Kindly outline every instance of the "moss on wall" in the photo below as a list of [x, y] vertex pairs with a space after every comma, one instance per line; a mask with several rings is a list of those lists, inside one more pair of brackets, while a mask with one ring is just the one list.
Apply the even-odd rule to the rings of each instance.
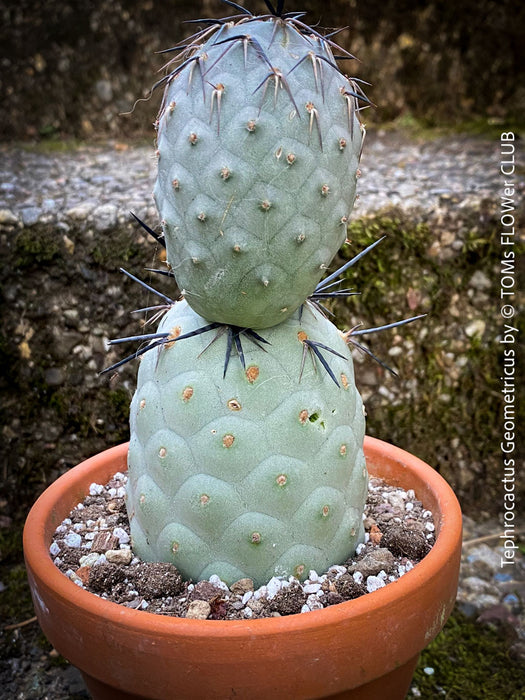
[[[439, 227], [433, 220], [412, 219], [394, 210], [353, 222], [349, 228], [349, 244], [342, 250], [345, 260], [385, 234], [386, 239], [347, 273], [349, 284], [361, 293], [334, 308], [339, 324], [349, 329], [361, 321], [364, 327], [373, 327], [422, 313], [428, 314], [424, 319], [398, 329], [364, 337], [370, 350], [398, 372], [399, 378], [393, 377], [370, 359], [357, 363], [356, 377], [366, 401], [368, 432], [411, 451], [435, 467], [452, 485], [467, 512], [493, 511], [501, 502], [502, 467], [499, 446], [502, 431], [500, 389], [501, 362], [498, 336], [502, 328], [498, 305], [500, 256], [499, 232], [495, 219], [481, 220], [477, 214], [463, 214]], [[516, 425], [525, 423], [524, 405], [520, 405]], [[479, 289], [480, 274], [485, 287]]]

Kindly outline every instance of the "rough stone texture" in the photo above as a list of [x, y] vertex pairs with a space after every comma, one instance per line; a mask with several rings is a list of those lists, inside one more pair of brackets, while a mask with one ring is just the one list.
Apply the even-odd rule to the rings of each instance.
[[[0, 66], [0, 122], [3, 126], [0, 138], [29, 138], [62, 135], [77, 136], [146, 134], [160, 96], [156, 96], [149, 102], [139, 102], [132, 116], [121, 115], [148, 92], [167, 56], [154, 55], [195, 31], [195, 25], [184, 25], [182, 21], [199, 17], [221, 17], [235, 12], [216, 0], [166, 0], [160, 9], [152, 0], [117, 0], [111, 3], [96, 0], [80, 3], [65, 3], [54, 0], [24, 0], [5, 4], [1, 12], [0, 37], [4, 58]], [[298, 4], [289, 2], [289, 10], [307, 10], [307, 21], [331, 27], [350, 26], [351, 30], [337, 38], [363, 62], [348, 62], [348, 71], [374, 83], [370, 96], [381, 108], [376, 117], [385, 120], [407, 112], [424, 119], [453, 121], [477, 118], [498, 120], [523, 114], [525, 98], [522, 54], [525, 5], [508, 0], [466, 0], [459, 5], [436, 0], [422, 5], [416, 0], [357, 3], [340, 0], [329, 5], [318, 0], [306, 0]], [[263, 2], [246, 2], [253, 12], [265, 12]]]

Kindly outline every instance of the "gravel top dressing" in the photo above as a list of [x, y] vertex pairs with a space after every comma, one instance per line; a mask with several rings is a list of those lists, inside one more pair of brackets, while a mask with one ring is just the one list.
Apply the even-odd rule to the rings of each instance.
[[216, 576], [197, 582], [185, 581], [174, 565], [167, 563], [145, 563], [135, 556], [131, 548], [129, 527], [124, 498], [127, 475], [118, 472], [106, 485], [92, 484], [83, 503], [78, 504], [56, 530], [50, 549], [55, 565], [77, 585], [103, 598], [125, 606], [158, 614], [199, 619], [238, 619], [268, 617], [307, 612], [349, 600], [374, 591], [397, 579], [408, 571], [429, 552], [435, 540], [432, 513], [416, 500], [414, 492], [387, 485], [379, 479], [371, 478], [365, 512], [365, 543], [359, 545], [353, 558], [322, 573], [311, 571], [303, 583], [292, 577], [287, 579], [275, 577], [255, 591], [252, 579], [241, 579], [229, 587]]

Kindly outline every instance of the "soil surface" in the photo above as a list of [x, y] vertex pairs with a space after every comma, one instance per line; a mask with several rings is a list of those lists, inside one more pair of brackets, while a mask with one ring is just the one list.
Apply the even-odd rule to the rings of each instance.
[[254, 591], [254, 582], [246, 577], [227, 586], [216, 574], [204, 581], [185, 581], [173, 564], [142, 562], [131, 550], [129, 525], [124, 500], [126, 476], [118, 472], [106, 485], [92, 484], [89, 495], [70, 514], [57, 529], [49, 551], [58, 568], [76, 584], [106, 599], [132, 608], [165, 615], [203, 619], [238, 619], [276, 616], [307, 612], [343, 602], [377, 590], [394, 581], [411, 569], [430, 551], [435, 539], [432, 512], [423, 508], [413, 492], [390, 486], [377, 479], [370, 479], [368, 498], [364, 514], [365, 542], [358, 546], [355, 558], [333, 566], [326, 572], [305, 571], [305, 579], [275, 577]]

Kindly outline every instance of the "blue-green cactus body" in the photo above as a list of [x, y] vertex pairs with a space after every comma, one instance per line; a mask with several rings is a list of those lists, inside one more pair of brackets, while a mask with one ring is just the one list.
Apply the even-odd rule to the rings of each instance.
[[[264, 349], [244, 337], [243, 346], [245, 369], [233, 353], [224, 379], [223, 374], [227, 337], [224, 333], [208, 346], [216, 331], [178, 341], [174, 339], [206, 324], [184, 300], [173, 305], [160, 323], [159, 332], [170, 332], [174, 342], [145, 353], [140, 364], [137, 389], [132, 402], [127, 501], [134, 549], [144, 560], [173, 562], [183, 574], [196, 580], [217, 574], [227, 582], [250, 576], [259, 586], [275, 575], [307, 574], [310, 569], [322, 570], [349, 557], [363, 536], [362, 514], [367, 491], [367, 478], [362, 447], [364, 430], [363, 404], [354, 384], [352, 360], [343, 335], [310, 304], [277, 326], [266, 330]], [[304, 343], [306, 339], [323, 343], [343, 357], [320, 348], [333, 374], [332, 378]]]
[[155, 197], [163, 225], [168, 260], [189, 304], [206, 319], [251, 328], [263, 328], [278, 324], [293, 313], [312, 292], [346, 237], [346, 226], [355, 198], [356, 175], [364, 131], [356, 115], [355, 85], [338, 70], [328, 42], [313, 34], [301, 33], [295, 25], [274, 17], [224, 24], [201, 45], [192, 49], [184, 66], [168, 81], [159, 122], [158, 139], [159, 158]]

